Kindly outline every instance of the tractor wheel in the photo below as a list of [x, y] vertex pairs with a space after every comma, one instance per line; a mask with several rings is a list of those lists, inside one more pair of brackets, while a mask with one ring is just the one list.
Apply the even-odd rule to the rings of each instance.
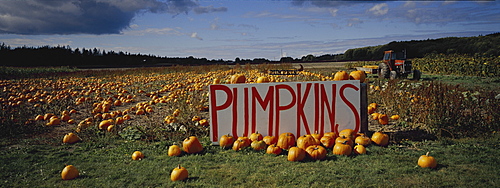
[[398, 75], [396, 71], [390, 71], [390, 79], [393, 80], [398, 78]]
[[421, 72], [418, 70], [413, 70], [413, 80], [420, 80], [421, 76]]
[[378, 76], [380, 78], [389, 78], [390, 74], [390, 70], [388, 65], [384, 63], [380, 63], [379, 65]]

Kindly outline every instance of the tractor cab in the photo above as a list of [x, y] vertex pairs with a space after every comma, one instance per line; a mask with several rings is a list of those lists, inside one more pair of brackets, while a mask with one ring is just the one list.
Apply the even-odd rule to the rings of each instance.
[[401, 52], [395, 52], [392, 50], [388, 50], [390, 51], [385, 51], [384, 54], [383, 60], [379, 65], [379, 69], [378, 71], [379, 77], [386, 78], [395, 79], [400, 77], [405, 78], [410, 74], [413, 74], [413, 78], [418, 80], [419, 78], [420, 80], [420, 72], [417, 70], [412, 70], [412, 62], [408, 60], [406, 60], [406, 54]]

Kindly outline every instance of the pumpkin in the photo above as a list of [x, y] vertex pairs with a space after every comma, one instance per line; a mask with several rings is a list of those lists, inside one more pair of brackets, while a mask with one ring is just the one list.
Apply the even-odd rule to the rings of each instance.
[[389, 122], [389, 118], [387, 114], [381, 114], [378, 118], [379, 124], [383, 125], [387, 125]]
[[374, 113], [376, 109], [374, 107], [370, 106], [367, 107], [368, 111], [368, 114], [373, 114]]
[[44, 116], [41, 115], [37, 115], [35, 119], [35, 121], [40, 121], [44, 120]]
[[335, 132], [326, 132], [328, 133], [324, 133], [323, 136], [328, 136], [333, 138], [334, 139], [338, 137], [337, 133]]
[[367, 106], [370, 106], [374, 108], [376, 110], [378, 106], [378, 104], [376, 103], [371, 103]]
[[219, 78], [215, 78], [213, 81], [213, 84], [220, 84], [220, 80], [221, 81]]
[[68, 165], [62, 170], [61, 175], [62, 179], [65, 180], [69, 180], [74, 179], [79, 176], [79, 172], [77, 168], [72, 165]]
[[371, 141], [376, 144], [380, 146], [387, 146], [389, 142], [389, 137], [388, 135], [383, 133], [379, 131], [378, 131], [374, 133], [371, 138]]
[[352, 139], [347, 138], [343, 136], [341, 137], [337, 137], [335, 140], [335, 144], [347, 142], [345, 143], [349, 145], [352, 147], [354, 146], [354, 143]]
[[172, 181], [180, 181], [184, 180], [188, 178], [188, 173], [187, 169], [183, 167], [182, 168], [180, 164], [179, 163], [178, 167], [174, 168], [171, 173], [171, 175], [170, 177]]
[[133, 151], [132, 158], [134, 160], [141, 160], [145, 157], [143, 153], [139, 151], [135, 151], [134, 153]]
[[46, 124], [47, 126], [60, 125], [61, 121], [61, 119], [55, 116], [52, 116], [47, 124]]
[[401, 117], [398, 115], [393, 115], [389, 118], [393, 120], [397, 120]]
[[219, 139], [219, 144], [222, 148], [226, 149], [230, 148], [233, 144], [234, 142], [234, 138], [230, 135], [229, 134], [221, 136], [220, 141]]
[[305, 159], [306, 155], [306, 153], [304, 149], [297, 147], [290, 147], [288, 153], [287, 160], [290, 161], [301, 161]]
[[70, 133], [66, 134], [63, 138], [63, 143], [73, 144], [82, 140], [75, 134], [73, 133]]
[[252, 148], [257, 151], [263, 150], [267, 148], [267, 144], [264, 141], [260, 140], [256, 140], [252, 142], [251, 145]]
[[305, 150], [308, 146], [314, 145], [318, 145], [319, 144], [316, 140], [315, 138], [310, 135], [304, 135], [297, 138], [297, 143], [296, 141], [297, 147], [298, 147]]
[[310, 158], [314, 160], [322, 160], [326, 158], [327, 152], [325, 148], [319, 145], [310, 145], [312, 146], [308, 146], [305, 151]]
[[329, 136], [323, 136], [320, 140], [320, 142], [323, 146], [327, 148], [331, 148], [333, 147], [335, 143], [335, 139], [333, 137]]
[[336, 81], [343, 80], [349, 80], [349, 74], [345, 71], [339, 71], [334, 74], [334, 79], [332, 79]]
[[104, 120], [100, 122], [98, 128], [102, 130], [106, 130], [113, 122], [109, 120]]
[[352, 146], [347, 143], [349, 141], [345, 141], [342, 143], [336, 143], [333, 148], [333, 154], [338, 155], [344, 155], [349, 156], [352, 152]]
[[268, 145], [272, 145], [277, 143], [278, 139], [276, 136], [272, 136], [268, 135], [268, 136], [263, 137], [263, 141]]
[[357, 144], [359, 144], [365, 146], [369, 145], [371, 143], [371, 139], [367, 136], [365, 134], [361, 134], [363, 135], [356, 137], [355, 142]]
[[198, 122], [199, 124], [200, 125], [206, 127], [210, 124], [209, 123], [207, 119], [202, 119]]
[[366, 77], [366, 75], [364, 71], [356, 70], [357, 71], [352, 71], [349, 75], [349, 79], [352, 80], [360, 80], [361, 84], [362, 83], [365, 81]]
[[345, 129], [339, 132], [339, 137], [343, 137], [348, 138], [354, 140], [356, 136], [356, 132], [354, 130], [350, 129]]
[[354, 153], [359, 155], [360, 154], [366, 154], [366, 150], [365, 146], [364, 146], [360, 144], [356, 144], [358, 145], [354, 146]]
[[380, 115], [380, 113], [372, 113], [371, 115], [373, 120], [378, 120]]
[[230, 81], [231, 84], [244, 83], [246, 82], [246, 78], [245, 75], [241, 74], [235, 74], [231, 76]]
[[316, 132], [310, 135], [315, 138], [317, 141], [318, 142], [319, 142], [321, 138], [323, 135], [323, 134], [317, 132], [319, 131], [314, 131]]
[[258, 141], [262, 140], [263, 138], [262, 134], [260, 134], [257, 130], [256, 132], [251, 134], [250, 137], [249, 137], [252, 142], [257, 140]]
[[294, 146], [295, 146], [296, 141], [295, 139], [295, 135], [293, 133], [287, 132], [288, 133], [283, 133], [278, 137], [278, 141], [277, 144], [280, 148], [284, 149], [288, 149]]
[[169, 146], [168, 152], [168, 156], [180, 156], [182, 152], [180, 147], [177, 145], [173, 145]]
[[282, 150], [282, 149], [275, 144], [271, 144], [273, 145], [269, 145], [266, 150], [266, 153], [269, 154], [273, 154], [277, 155], [281, 154]]
[[191, 120], [194, 121], [200, 121], [201, 119], [201, 117], [199, 116], [193, 116]]
[[182, 143], [184, 151], [189, 154], [201, 152], [203, 149], [202, 145], [201, 144], [196, 136], [191, 136], [187, 138]]
[[436, 168], [437, 164], [437, 162], [435, 158], [429, 155], [430, 152], [427, 152], [426, 155], [423, 155], [419, 157], [418, 161], [418, 165], [423, 168]]
[[258, 77], [256, 83], [266, 83], [270, 82], [268, 77], [263, 76], [259, 76], [261, 77]]
[[[234, 141], [232, 149], [236, 151], [242, 150], [243, 149], [249, 146], [247, 140], [250, 140], [246, 137], [238, 137], [238, 139]], [[242, 139], [245, 138], [247, 139]]]

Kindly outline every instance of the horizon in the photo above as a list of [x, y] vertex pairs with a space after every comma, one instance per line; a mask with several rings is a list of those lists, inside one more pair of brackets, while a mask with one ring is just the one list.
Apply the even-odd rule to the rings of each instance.
[[0, 4], [0, 41], [13, 48], [25, 46], [69, 46], [73, 49], [94, 49], [166, 57], [189, 57], [230, 60], [263, 58], [274, 61], [284, 57], [300, 58], [309, 55], [340, 54], [353, 48], [382, 45], [394, 41], [404, 41], [434, 39], [449, 37], [471, 37], [497, 33], [500, 26], [500, 7], [498, 1], [344, 1], [309, 1], [299, 0], [277, 1], [265, 1], [243, 0], [239, 1], [149, 0], [116, 0], [102, 1], [98, 0], [42, 1], [32, 0], [30, 1], [7, 1]]

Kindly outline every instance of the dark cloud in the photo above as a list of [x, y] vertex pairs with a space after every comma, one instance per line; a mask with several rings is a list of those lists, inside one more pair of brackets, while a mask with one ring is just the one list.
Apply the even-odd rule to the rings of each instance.
[[198, 14], [227, 11], [226, 7], [215, 8], [210, 6], [201, 8], [195, 0], [24, 0], [22, 1], [3, 1], [0, 4], [0, 33], [19, 34], [29, 35], [52, 34], [116, 34], [129, 27], [130, 23], [137, 14], [148, 12], [155, 13], [164, 13], [176, 15], [193, 11]]

